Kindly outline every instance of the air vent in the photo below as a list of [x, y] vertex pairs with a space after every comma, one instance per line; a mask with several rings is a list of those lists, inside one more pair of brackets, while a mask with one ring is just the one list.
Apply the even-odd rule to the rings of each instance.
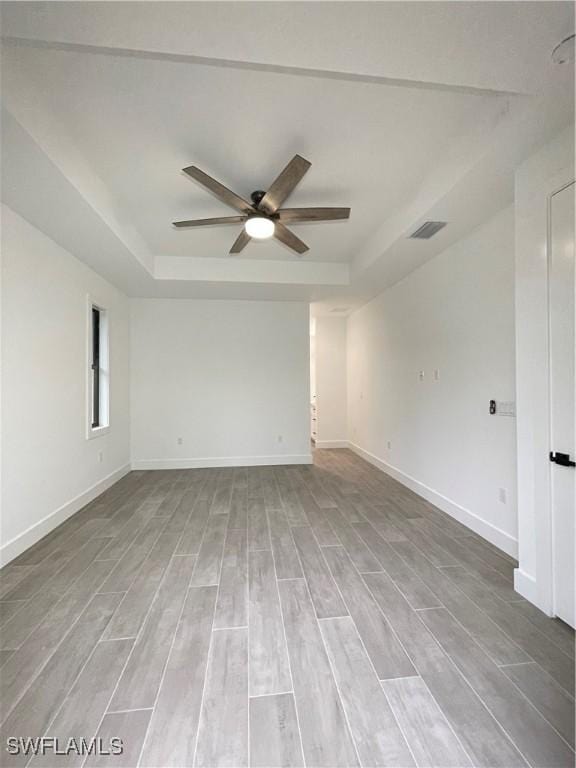
[[446, 226], [447, 222], [437, 221], [428, 221], [423, 224], [414, 232], [408, 237], [411, 239], [429, 239]]
[[329, 311], [332, 313], [343, 313], [348, 311], [348, 308], [346, 307], [336, 307], [332, 309]]

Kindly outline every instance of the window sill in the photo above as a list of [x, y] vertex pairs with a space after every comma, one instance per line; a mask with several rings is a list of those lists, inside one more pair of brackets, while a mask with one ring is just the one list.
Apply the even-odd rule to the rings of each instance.
[[107, 426], [95, 427], [97, 428], [88, 427], [87, 433], [86, 435], [86, 439], [89, 440], [104, 436], [110, 432], [110, 427], [108, 424]]

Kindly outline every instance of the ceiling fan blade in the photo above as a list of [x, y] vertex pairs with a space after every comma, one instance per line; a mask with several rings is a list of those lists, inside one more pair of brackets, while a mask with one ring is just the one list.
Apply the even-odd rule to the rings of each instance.
[[198, 226], [211, 225], [234, 223], [239, 223], [245, 221], [247, 217], [245, 216], [231, 216], [229, 217], [220, 217], [204, 219], [180, 221], [173, 222], [173, 226], [177, 228], [198, 227]]
[[319, 207], [315, 208], [287, 208], [278, 210], [277, 213], [281, 222], [287, 223], [291, 222], [320, 221], [348, 219], [350, 215], [350, 208], [340, 207]]
[[302, 254], [309, 250], [308, 246], [281, 223], [279, 222], [275, 222], [275, 229], [274, 236], [280, 241], [298, 253]]
[[250, 202], [246, 201], [210, 176], [194, 166], [191, 166], [183, 169], [184, 174], [185, 173], [216, 195], [219, 199], [242, 213], [254, 210]]
[[290, 194], [305, 174], [312, 164], [297, 154], [293, 158], [274, 181], [259, 204], [259, 209], [269, 214], [273, 214]]
[[242, 229], [239, 235], [230, 249], [229, 253], [240, 253], [252, 238], [246, 233], [245, 229]]

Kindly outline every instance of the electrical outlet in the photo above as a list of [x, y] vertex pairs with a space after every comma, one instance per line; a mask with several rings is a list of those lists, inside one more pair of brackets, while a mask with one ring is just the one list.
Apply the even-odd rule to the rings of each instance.
[[182, 437], [178, 437], [177, 439], [177, 443], [178, 445], [182, 445], [183, 443], [183, 439]]
[[98, 462], [101, 463], [103, 462], [103, 451], [101, 450], [99, 451], [98, 452]]
[[388, 450], [391, 450], [392, 446], [392, 445], [391, 441], [387, 441], [387, 446]]
[[425, 380], [425, 373], [422, 369], [420, 372], [419, 370], [418, 377], [419, 381], [422, 382]]
[[504, 504], [508, 503], [507, 502], [507, 493], [505, 488], [499, 488], [498, 497], [500, 502]]
[[440, 379], [440, 373], [439, 369], [434, 369], [434, 374], [433, 372], [434, 380], [435, 381], [439, 381]]
[[278, 435], [278, 439], [277, 437], [278, 443], [282, 443], [283, 441], [283, 435]]

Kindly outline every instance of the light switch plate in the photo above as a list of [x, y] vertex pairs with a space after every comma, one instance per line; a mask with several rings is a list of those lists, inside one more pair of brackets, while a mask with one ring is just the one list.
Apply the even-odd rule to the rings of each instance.
[[516, 407], [514, 401], [497, 401], [497, 406], [496, 411], [497, 415], [504, 416], [509, 416], [513, 417], [516, 416]]

